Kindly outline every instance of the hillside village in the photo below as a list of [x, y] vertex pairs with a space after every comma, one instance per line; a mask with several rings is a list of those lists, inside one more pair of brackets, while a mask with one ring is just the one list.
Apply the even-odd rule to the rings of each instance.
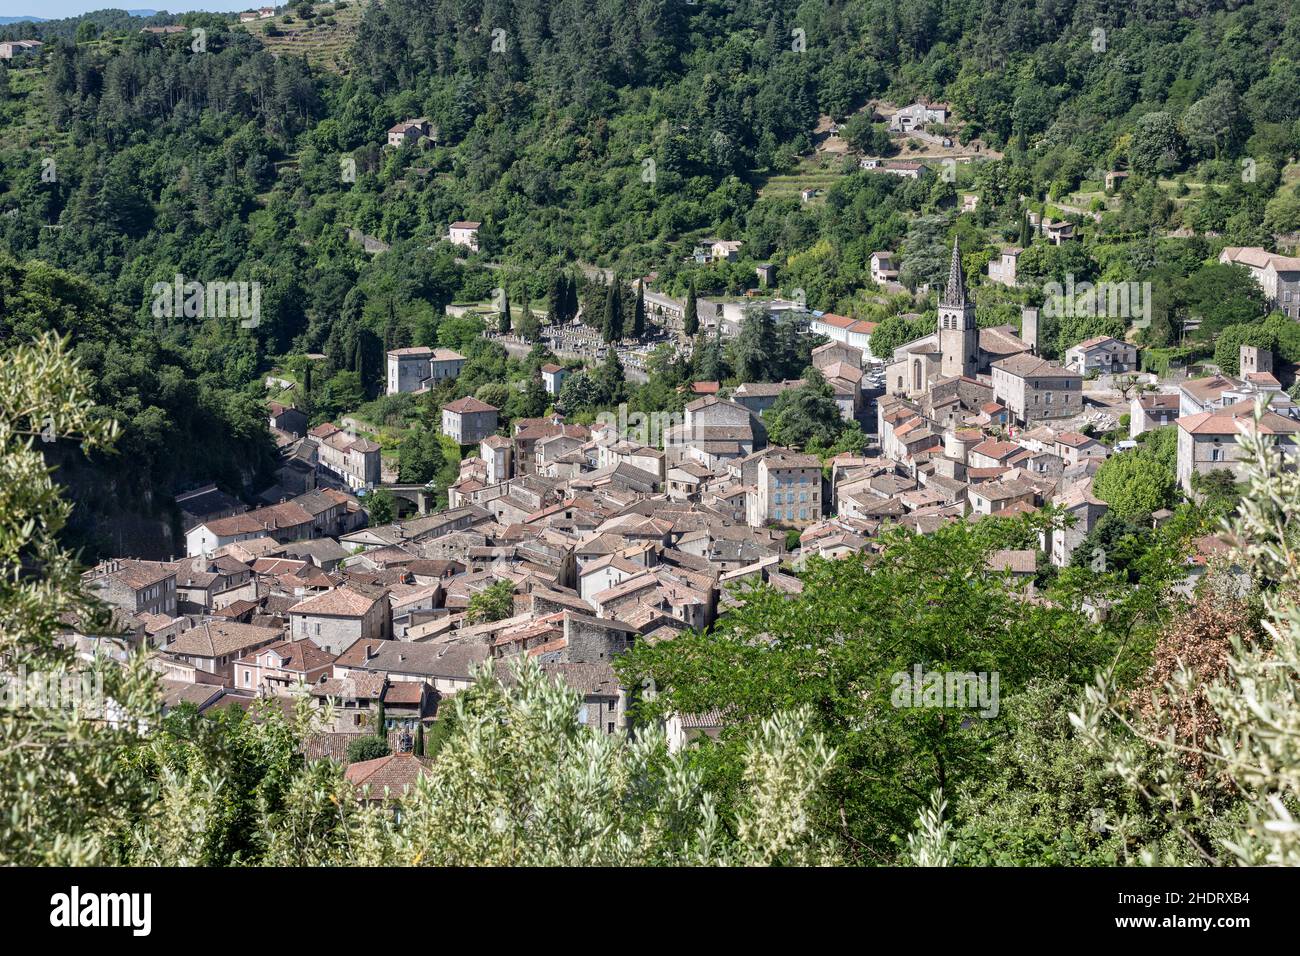
[[[1140, 372], [1137, 347], [1103, 335], [1077, 344], [1064, 365], [1038, 357], [1038, 309], [1025, 307], [1019, 327], [977, 325], [979, 289], [969, 287], [956, 241], [933, 332], [879, 357], [871, 352], [871, 325], [774, 299], [698, 304], [703, 328], [734, 336], [756, 303], [815, 338], [811, 358], [845, 420], [859, 422], [871, 437], [863, 453], [822, 457], [769, 443], [763, 412], [803, 381], [694, 383], [681, 416], [666, 414], [656, 441], [611, 413], [590, 424], [569, 423], [561, 410], [502, 424], [496, 407], [469, 396], [441, 406], [441, 432], [465, 451], [440, 510], [434, 488], [385, 482], [381, 445], [333, 423], [308, 428], [308, 417], [283, 400], [269, 400], [267, 421], [283, 456], [278, 481], [254, 508], [211, 485], [180, 495], [186, 554], [165, 562], [115, 557], [86, 572], [86, 583], [114, 608], [115, 635], [93, 633], [68, 622], [67, 638], [85, 655], [149, 648], [172, 707], [185, 701], [204, 711], [308, 695], [322, 714], [315, 746], [339, 758], [353, 740], [383, 732], [397, 755], [355, 765], [404, 786], [423, 769], [417, 751], [448, 700], [484, 665], [503, 673], [526, 657], [582, 697], [584, 720], [605, 735], [626, 732], [634, 693], [620, 685], [612, 664], [629, 647], [711, 627], [747, 587], [760, 583], [796, 595], [805, 561], [869, 557], [881, 535], [896, 526], [924, 535], [950, 523], [1032, 514], [1050, 506], [1059, 517], [1032, 548], [994, 553], [989, 569], [1032, 600], [1034, 576], [1045, 566], [1065, 567], [1109, 509], [1091, 485], [1108, 457], [1129, 454], [1154, 428], [1176, 430], [1178, 485], [1194, 498], [1197, 475], [1235, 471], [1241, 430], [1257, 426], [1297, 454], [1300, 411], [1276, 378], [1272, 352], [1242, 345], [1239, 375], [1162, 380]], [[423, 396], [461, 374], [466, 357], [446, 348], [404, 347], [387, 352], [386, 390]], [[1225, 259], [1248, 264], [1283, 308], [1291, 300], [1297, 262], [1258, 250], [1230, 249]], [[674, 747], [719, 731], [723, 717], [715, 714], [678, 714], [667, 728]], [[685, 304], [657, 293], [646, 298], [659, 334], [679, 328]], [[1212, 535], [1198, 542], [1186, 576], [1192, 585], [1224, 543]], [[378, 490], [395, 496], [402, 519], [375, 523], [368, 503]], [[552, 400], [570, 369], [553, 363], [540, 368]]]
[[[1281, 0], [1114, 6], [1027, 0], [996, 11], [980, 0], [600, 4], [523, 0], [302, 0], [243, 9], [101, 10], [64, 0], [44, 16], [0, 17], [0, 738], [0, 865], [211, 869], [232, 879], [244, 868], [547, 866], [642, 868], [744, 866], [1170, 867], [1298, 865], [1300, 609], [1300, 98], [1300, 31]], [[175, 880], [153, 911], [192, 934], [191, 892]], [[978, 876], [970, 885], [1020, 907], [1033, 896]]]

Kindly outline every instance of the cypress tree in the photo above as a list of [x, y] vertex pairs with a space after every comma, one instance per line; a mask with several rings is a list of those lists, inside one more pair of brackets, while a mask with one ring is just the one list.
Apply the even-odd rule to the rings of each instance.
[[569, 322], [573, 321], [576, 317], [580, 308], [577, 278], [570, 273], [566, 273], [565, 278], [566, 297], [565, 320]]
[[615, 343], [623, 338], [622, 300], [621, 291], [621, 280], [616, 273], [607, 291], [603, 327], [603, 337], [606, 343]]
[[684, 314], [684, 331], [687, 336], [695, 337], [699, 330], [699, 326], [696, 291], [693, 277], [689, 285]]
[[630, 337], [639, 341], [645, 334], [646, 312], [643, 280], [638, 280], [636, 296], [632, 319]]
[[507, 290], [504, 286], [502, 289], [502, 310], [499, 319], [499, 324], [498, 331], [503, 334], [508, 334], [512, 329], [511, 309]]

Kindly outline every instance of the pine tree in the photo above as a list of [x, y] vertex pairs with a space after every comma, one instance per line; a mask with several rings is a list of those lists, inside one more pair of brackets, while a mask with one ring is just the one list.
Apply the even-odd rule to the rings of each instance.
[[693, 338], [699, 330], [697, 299], [694, 278], [689, 283], [684, 315], [684, 331], [686, 335]]

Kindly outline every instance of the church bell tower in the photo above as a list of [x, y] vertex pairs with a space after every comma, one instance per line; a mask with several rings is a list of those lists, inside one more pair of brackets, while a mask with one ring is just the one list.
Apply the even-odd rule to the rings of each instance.
[[938, 310], [938, 334], [942, 359], [941, 372], [944, 377], [966, 376], [975, 377], [978, 367], [978, 329], [976, 324], [974, 303], [968, 295], [964, 280], [958, 241], [955, 237], [947, 286], [940, 300]]

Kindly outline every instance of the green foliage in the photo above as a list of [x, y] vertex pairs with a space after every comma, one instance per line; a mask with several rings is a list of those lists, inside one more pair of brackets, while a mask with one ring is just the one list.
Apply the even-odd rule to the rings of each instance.
[[[156, 677], [138, 656], [125, 668], [103, 661], [86, 666], [57, 638], [66, 632], [65, 620], [77, 620], [92, 633], [110, 628], [108, 612], [83, 594], [79, 566], [57, 540], [71, 511], [38, 450], [50, 440], [80, 444], [83, 449], [108, 448], [120, 433], [117, 424], [97, 409], [91, 377], [68, 352], [66, 342], [49, 333], [34, 340], [10, 339], [0, 357], [0, 457], [0, 515], [0, 658], [5, 661], [6, 700], [15, 701], [18, 675], [43, 678], [45, 687], [78, 687], [85, 695], [75, 708], [62, 696], [35, 695], [0, 711], [0, 801], [7, 809], [0, 830], [0, 863], [7, 865], [84, 865], [111, 861], [114, 836], [147, 805], [149, 794], [136, 778], [116, 773], [118, 757], [139, 741], [141, 728], [132, 717], [153, 721], [158, 717]], [[122, 721], [102, 721], [109, 697], [119, 705]]]
[[439, 435], [431, 427], [418, 427], [407, 433], [400, 447], [399, 481], [403, 483], [425, 483], [448, 479], [448, 464]]
[[1199, 339], [1213, 342], [1226, 327], [1251, 322], [1262, 318], [1266, 311], [1262, 290], [1245, 269], [1239, 266], [1215, 263], [1203, 265], [1183, 283], [1183, 296], [1191, 316], [1202, 318], [1202, 323], [1196, 334]]
[[514, 612], [513, 598], [514, 586], [511, 581], [503, 579], [495, 582], [486, 588], [472, 595], [466, 610], [466, 619], [469, 624], [491, 623], [511, 616]]
[[[1209, 670], [1204, 647], [1195, 647], [1197, 672], [1181, 665], [1162, 689], [1163, 705], [1134, 714], [1106, 674], [1100, 674], [1071, 718], [1080, 738], [1104, 754], [1108, 767], [1131, 792], [1142, 794], [1180, 838], [1177, 847], [1149, 847], [1140, 857], [1145, 864], [1183, 863], [1189, 851], [1197, 863], [1216, 865], [1300, 865], [1300, 838], [1290, 803], [1300, 783], [1300, 709], [1297, 705], [1294, 675], [1300, 664], [1300, 612], [1295, 605], [1297, 556], [1294, 514], [1300, 513], [1300, 479], [1286, 467], [1270, 436], [1247, 433], [1241, 437], [1246, 488], [1233, 529], [1241, 547], [1230, 559], [1244, 565], [1253, 583], [1270, 585], [1263, 593], [1263, 614], [1269, 640], [1246, 639], [1237, 618], [1228, 617], [1227, 633], [1215, 635], [1226, 651], [1222, 665]], [[1240, 583], [1232, 582], [1229, 596], [1223, 588], [1202, 593], [1201, 601], [1214, 613], [1239, 601]], [[1257, 620], [1258, 610], [1242, 608], [1239, 619]], [[1192, 723], [1178, 723], [1179, 714], [1190, 716]], [[1199, 765], [1206, 769], [1200, 776], [1188, 769]]]
[[391, 751], [385, 737], [374, 735], [363, 735], [349, 742], [347, 749], [347, 760], [348, 764], [369, 760], [381, 758], [389, 755]]
[[1093, 480], [1093, 493], [1109, 504], [1111, 513], [1121, 518], [1141, 519], [1162, 508], [1169, 508], [1174, 502], [1177, 489], [1176, 466], [1176, 429], [1171, 426], [1146, 433], [1146, 440], [1135, 449], [1112, 456], [1103, 463]]
[[1133, 848], [1154, 840], [1164, 829], [1155, 809], [1110, 773], [1103, 753], [1082, 743], [1069, 723], [1069, 714], [1081, 692], [1061, 681], [1038, 681], [1004, 700], [1003, 721], [997, 726], [981, 724], [972, 729], [987, 739], [988, 779], [978, 786], [963, 786], [957, 803], [960, 818], [950, 835], [958, 866], [1117, 866], [1132, 862]]
[[827, 782], [831, 815], [818, 819], [818, 825], [845, 835], [859, 860], [891, 860], [897, 836], [906, 831], [930, 789], [978, 779], [986, 772], [977, 738], [944, 710], [893, 706], [894, 675], [912, 669], [999, 672], [1003, 695], [1020, 690], [1034, 677], [1051, 677], [1077, 682], [1090, 678], [1093, 667], [1111, 659], [1113, 639], [1070, 606], [1024, 602], [984, 564], [990, 551], [1006, 545], [1002, 527], [955, 523], [923, 537], [894, 532], [883, 537], [884, 551], [870, 566], [857, 561], [809, 561], [802, 594], [794, 596], [763, 586], [738, 593], [740, 604], [708, 634], [689, 634], [655, 645], [639, 645], [615, 662], [625, 686], [654, 686], [659, 693], [639, 706], [642, 717], [716, 710], [728, 716], [719, 745], [700, 749], [697, 760], [720, 781], [734, 781], [738, 772], [735, 736], [783, 706], [806, 705], [818, 716], [816, 725], [839, 755]]
[[366, 504], [370, 525], [384, 525], [392, 522], [396, 515], [396, 500], [391, 491], [381, 488], [369, 494], [366, 499]]
[[763, 416], [768, 428], [769, 436], [774, 444], [804, 450], [810, 445], [825, 447], [835, 444], [844, 429], [845, 425], [831, 387], [816, 369], [810, 367], [804, 373], [805, 383], [797, 388], [784, 390]]

